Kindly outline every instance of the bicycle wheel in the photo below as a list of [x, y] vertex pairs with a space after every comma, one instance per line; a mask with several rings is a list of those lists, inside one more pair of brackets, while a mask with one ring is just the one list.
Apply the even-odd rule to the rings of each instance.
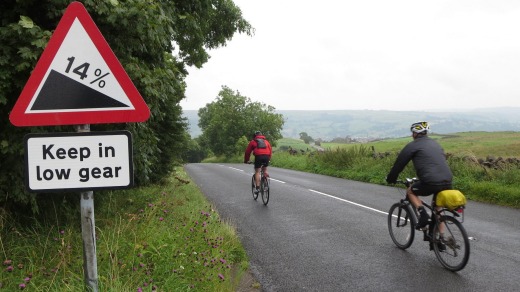
[[415, 234], [415, 230], [413, 221], [411, 213], [412, 211], [409, 205], [401, 203], [395, 203], [390, 209], [388, 215], [388, 227], [391, 238], [395, 245], [399, 248], [404, 250], [410, 247], [413, 242]]
[[[436, 257], [445, 268], [451, 271], [458, 271], [463, 269], [466, 265], [469, 259], [470, 251], [470, 243], [465, 229], [461, 223], [456, 219], [450, 216], [441, 216], [441, 222], [444, 222], [444, 234], [443, 238], [434, 239], [433, 246]], [[439, 224], [436, 224], [434, 228], [434, 234], [438, 234], [439, 230]], [[445, 250], [439, 249], [440, 242], [445, 249]]]
[[267, 177], [263, 176], [262, 177], [261, 188], [262, 198], [263, 204], [266, 205], [268, 204], [269, 200], [270, 189], [269, 180]]
[[251, 184], [252, 193], [254, 200], [257, 200], [258, 196], [258, 193], [255, 193], [256, 189], [255, 179], [255, 175], [253, 173]]

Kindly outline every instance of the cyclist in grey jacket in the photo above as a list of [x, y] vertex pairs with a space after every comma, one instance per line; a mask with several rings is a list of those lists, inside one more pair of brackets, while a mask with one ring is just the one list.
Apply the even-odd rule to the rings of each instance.
[[386, 178], [388, 184], [395, 184], [399, 174], [403, 170], [410, 160], [412, 160], [419, 181], [411, 185], [406, 192], [410, 202], [418, 209], [420, 216], [418, 225], [419, 229], [427, 225], [429, 217], [423, 206], [421, 201], [417, 196], [426, 196], [440, 192], [440, 191], [452, 188], [452, 173], [447, 163], [444, 151], [440, 145], [434, 140], [428, 137], [429, 126], [427, 122], [420, 122], [412, 124], [411, 128], [412, 136], [414, 140], [406, 145], [399, 154], [392, 168]]

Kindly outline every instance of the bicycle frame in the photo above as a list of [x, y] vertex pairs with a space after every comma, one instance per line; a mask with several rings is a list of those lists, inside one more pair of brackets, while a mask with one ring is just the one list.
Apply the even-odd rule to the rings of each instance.
[[[260, 189], [258, 190], [261, 194], [262, 200], [264, 205], [267, 205], [269, 201], [270, 185], [269, 178], [265, 174], [264, 170], [267, 166], [266, 164], [262, 164], [260, 168]], [[255, 172], [252, 177], [252, 191], [254, 200], [258, 199], [258, 194], [255, 189], [256, 185], [256, 181], [255, 177], [256, 175], [256, 170], [255, 168]], [[248, 162], [249, 164], [253, 162]]]
[[[390, 207], [388, 218], [388, 228], [393, 242], [401, 249], [406, 249], [411, 246], [415, 237], [415, 230], [422, 230], [424, 235], [424, 240], [430, 242], [430, 250], [434, 251], [438, 259], [445, 268], [452, 271], [458, 271], [464, 268], [468, 261], [470, 248], [467, 234], [461, 223], [464, 221], [464, 207], [460, 207], [453, 210], [436, 206], [436, 194], [433, 195], [431, 204], [425, 203], [422, 199], [421, 201], [424, 207], [429, 211], [431, 220], [427, 226], [423, 228], [416, 228], [419, 216], [417, 209], [412, 204], [404, 190], [404, 197]], [[399, 181], [408, 187], [416, 180], [414, 179], [408, 179], [405, 181]], [[403, 193], [402, 188], [398, 188], [399, 192]]]

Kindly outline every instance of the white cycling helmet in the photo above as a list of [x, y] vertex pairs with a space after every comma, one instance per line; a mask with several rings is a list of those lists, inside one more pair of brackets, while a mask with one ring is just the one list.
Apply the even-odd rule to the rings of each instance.
[[412, 124], [410, 130], [414, 133], [420, 134], [421, 133], [427, 134], [429, 131], [430, 130], [428, 122], [419, 122]]

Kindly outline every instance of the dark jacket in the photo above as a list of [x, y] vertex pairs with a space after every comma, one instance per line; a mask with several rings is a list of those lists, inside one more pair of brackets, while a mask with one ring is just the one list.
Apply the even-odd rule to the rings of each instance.
[[453, 175], [447, 163], [444, 151], [440, 145], [434, 140], [426, 136], [419, 136], [404, 147], [398, 156], [394, 164], [387, 177], [387, 182], [391, 183], [395, 183], [398, 177], [399, 173], [403, 170], [410, 160], [412, 160], [417, 176], [421, 182], [430, 185], [444, 185], [451, 184]]

